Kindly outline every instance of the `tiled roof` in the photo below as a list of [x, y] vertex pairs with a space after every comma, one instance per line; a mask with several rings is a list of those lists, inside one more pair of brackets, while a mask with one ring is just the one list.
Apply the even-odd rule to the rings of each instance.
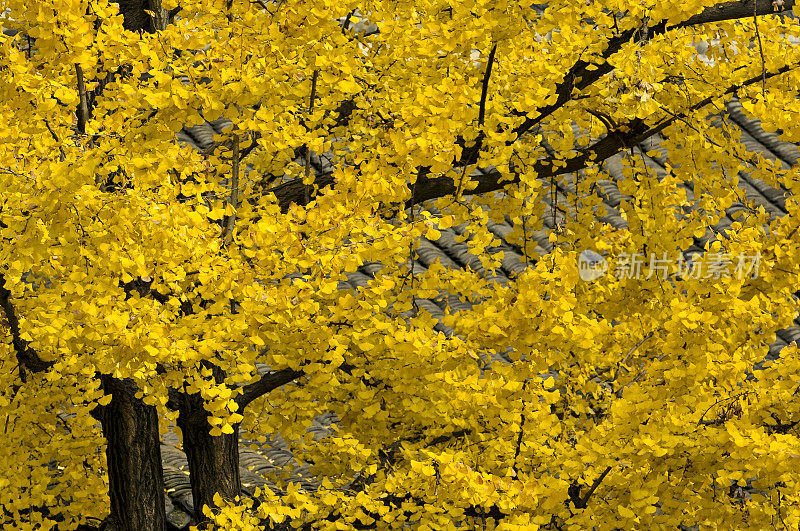
[[[777, 134], [764, 131], [759, 121], [746, 118], [738, 101], [728, 103], [726, 117], [741, 133], [741, 141], [749, 151], [771, 161], [779, 161], [784, 168], [794, 165], [800, 157], [800, 151], [797, 146], [779, 140]], [[480, 260], [469, 252], [467, 243], [456, 240], [464, 234], [457, 227], [441, 230], [441, 236], [436, 242], [423, 238], [416, 254], [415, 271], [421, 273], [437, 260], [444, 266], [482, 271]], [[774, 189], [742, 170], [739, 174], [739, 186], [742, 190], [744, 198], [756, 208], [760, 206], [773, 216], [785, 215], [788, 192], [785, 188]], [[501, 245], [488, 249], [492, 252], [502, 249], [503, 253], [500, 270], [496, 271], [494, 279], [501, 284], [506, 284], [527, 265], [519, 247], [507, 242], [505, 238], [513, 229], [513, 222], [507, 217], [502, 223], [490, 222], [486, 226], [500, 241]], [[605, 162], [604, 167], [610, 178], [599, 182], [600, 193], [607, 213], [600, 220], [619, 228], [627, 226], [618, 209], [624, 197], [616, 184], [622, 177], [622, 155], [616, 155]], [[704, 252], [705, 245], [730, 226], [736, 213], [746, 207], [743, 203], [734, 203], [718, 223], [710, 227], [702, 237], [695, 237], [692, 245], [683, 251], [686, 257]], [[657, 136], [638, 148], [636, 156], [644, 159], [648, 167], [661, 175], [665, 175], [666, 153], [660, 146], [663, 139]], [[455, 295], [430, 300], [417, 300], [417, 305], [435, 317], [442, 316], [447, 307], [459, 309], [469, 306]], [[543, 219], [543, 230], [533, 232], [531, 236], [537, 243], [535, 251], [540, 256], [553, 250], [547, 236], [553, 228], [553, 209], [548, 198]], [[776, 341], [770, 347], [770, 356], [774, 356], [791, 341], [800, 339], [800, 316], [790, 326], [778, 332]], [[571, 185], [575, 176], [565, 176], [558, 184], [556, 195], [559, 207], [571, 212], [574, 190]], [[347, 277], [349, 286], [342, 284], [340, 288], [358, 288], [366, 285], [380, 266], [369, 263]], [[689, 201], [694, 197], [692, 183], [684, 183], [684, 187]], [[436, 328], [448, 335], [454, 332], [440, 323]], [[563, 218], [562, 212], [556, 212], [556, 224]]]

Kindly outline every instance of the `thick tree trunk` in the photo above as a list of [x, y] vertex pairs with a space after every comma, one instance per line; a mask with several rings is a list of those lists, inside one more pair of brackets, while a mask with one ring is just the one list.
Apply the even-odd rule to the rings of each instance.
[[169, 22], [169, 13], [162, 6], [162, 0], [116, 0], [124, 19], [123, 28], [133, 31], [145, 31], [152, 33], [165, 29]]
[[213, 496], [218, 492], [223, 499], [232, 500], [241, 493], [241, 483], [239, 470], [238, 425], [234, 425], [234, 433], [217, 436], [210, 436], [210, 426], [201, 404], [198, 410], [195, 406], [190, 410], [182, 409], [178, 418], [178, 424], [182, 432], [184, 450], [188, 460], [194, 507], [194, 515], [197, 523], [207, 519], [202, 510], [204, 506], [214, 506]]
[[107, 441], [107, 462], [111, 508], [110, 520], [118, 531], [166, 531], [167, 527], [164, 498], [164, 485], [157, 412], [155, 407], [145, 405], [140, 399], [135, 398], [136, 386], [131, 382], [103, 376], [103, 388], [113, 396], [108, 405], [101, 407], [99, 414], [104, 435]]

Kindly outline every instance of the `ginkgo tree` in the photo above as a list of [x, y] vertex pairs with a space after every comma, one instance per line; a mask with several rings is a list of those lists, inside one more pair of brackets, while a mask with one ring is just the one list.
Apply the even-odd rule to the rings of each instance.
[[[747, 151], [723, 111], [733, 97], [786, 142], [800, 142], [800, 31], [791, 0], [597, 2], [556, 0], [541, 4], [507, 2], [196, 0], [3, 0], [0, 60], [0, 301], [3, 333], [0, 384], [0, 519], [4, 529], [167, 529], [159, 436], [176, 429], [188, 458], [197, 525], [250, 530], [287, 524], [308, 529], [393, 528], [554, 528], [796, 527], [800, 523], [799, 354], [795, 344], [762, 364], [774, 333], [789, 324], [799, 309], [792, 294], [800, 283], [798, 170]], [[281, 434], [320, 482], [312, 491], [293, 483], [241, 497], [239, 436], [256, 441]], [[420, 243], [453, 226], [477, 259], [466, 268], [417, 264]], [[578, 258], [588, 248], [622, 271], [636, 257], [675, 259], [656, 274], [621, 274], [582, 281]], [[741, 170], [788, 194], [782, 217], [752, 206], [736, 185]], [[603, 223], [602, 184], [609, 176], [605, 161], [622, 152], [621, 226]], [[504, 243], [520, 250], [527, 266], [505, 284], [494, 278], [504, 259], [490, 221], [512, 220]], [[688, 264], [676, 259], [736, 204], [739, 217]], [[228, 124], [204, 150], [177, 140], [181, 128], [209, 123]], [[321, 413], [336, 413], [331, 436], [314, 441], [306, 429]], [[547, 254], [537, 252], [535, 234], [549, 215], [557, 217]], [[666, 163], [659, 173], [646, 163], [643, 146], [657, 138]], [[355, 289], [340, 289], [348, 273], [370, 266], [370, 283]], [[719, 271], [719, 261], [758, 257], [759, 269]], [[433, 299], [444, 309], [438, 320], [421, 303]]]

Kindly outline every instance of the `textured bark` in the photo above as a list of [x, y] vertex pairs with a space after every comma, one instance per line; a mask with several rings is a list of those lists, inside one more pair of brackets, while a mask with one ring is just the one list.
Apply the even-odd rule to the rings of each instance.
[[153, 32], [165, 30], [170, 23], [169, 14], [166, 9], [163, 8], [161, 0], [148, 0], [148, 4], [149, 10], [154, 14], [150, 21], [150, 30]]
[[[133, 31], [145, 31], [151, 33], [165, 29], [169, 22], [169, 13], [163, 9], [161, 0], [117, 0], [123, 19], [123, 28]], [[153, 12], [154, 18], [149, 15], [147, 11]]]
[[183, 445], [189, 465], [189, 472], [194, 506], [195, 520], [201, 522], [207, 519], [202, 510], [205, 505], [214, 506], [213, 496], [218, 493], [223, 499], [232, 500], [241, 493], [241, 483], [239, 470], [238, 425], [234, 425], [234, 433], [214, 437], [210, 435], [210, 426], [201, 402], [199, 404], [194, 400], [192, 409], [182, 408], [178, 418], [178, 424], [182, 432]]
[[679, 26], [690, 26], [699, 24], [710, 23], [741, 18], [751, 17], [755, 15], [765, 15], [777, 13], [789, 13], [795, 6], [795, 0], [783, 0], [782, 5], [778, 6], [773, 0], [733, 0], [735, 1], [722, 2], [713, 6], [709, 6], [702, 12], [692, 17]]
[[136, 388], [132, 382], [103, 377], [103, 388], [112, 395], [111, 403], [102, 407], [99, 413], [104, 435], [107, 441], [107, 461], [111, 507], [110, 524], [119, 531], [166, 531], [167, 527], [164, 499], [164, 485], [160, 446], [157, 411], [155, 407], [146, 405], [135, 397]]

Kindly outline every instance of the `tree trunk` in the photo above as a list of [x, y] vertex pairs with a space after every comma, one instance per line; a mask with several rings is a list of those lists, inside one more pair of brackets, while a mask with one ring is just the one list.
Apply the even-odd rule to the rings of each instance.
[[162, 8], [162, 0], [148, 0], [148, 7], [152, 14], [150, 22], [150, 31], [153, 32], [165, 30], [169, 24], [169, 15], [166, 9]]
[[164, 485], [157, 412], [155, 407], [146, 405], [139, 399], [135, 398], [136, 386], [131, 382], [103, 376], [103, 388], [113, 396], [109, 404], [100, 408], [100, 418], [104, 435], [107, 441], [107, 462], [111, 508], [110, 520], [118, 531], [166, 531], [167, 527], [164, 497]]
[[223, 499], [232, 500], [241, 493], [241, 483], [239, 469], [238, 425], [234, 425], [234, 433], [217, 436], [210, 436], [210, 428], [202, 402], [189, 410], [182, 408], [178, 418], [178, 425], [182, 431], [183, 447], [187, 457], [193, 498], [195, 519], [198, 523], [207, 519], [202, 510], [204, 506], [214, 506], [213, 496], [218, 492]]

